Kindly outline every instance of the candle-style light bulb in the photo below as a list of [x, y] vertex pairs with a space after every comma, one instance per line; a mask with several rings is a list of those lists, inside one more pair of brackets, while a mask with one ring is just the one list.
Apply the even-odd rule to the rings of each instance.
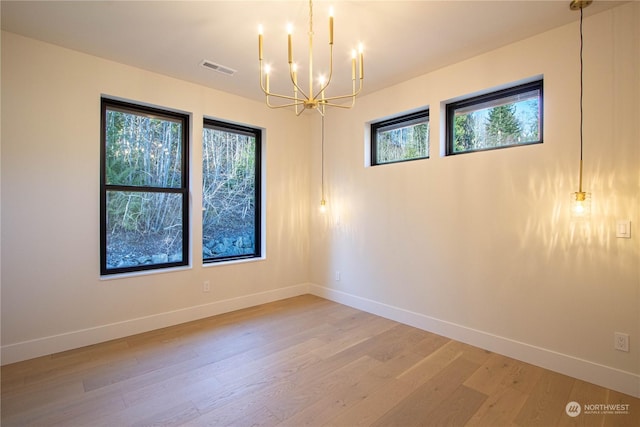
[[334, 22], [333, 11], [333, 7], [330, 7], [329, 12], [329, 44], [333, 46], [334, 36], [333, 38]]
[[263, 26], [260, 24], [258, 27], [258, 35], [259, 53], [259, 60], [263, 60]]
[[356, 78], [356, 52], [354, 48], [352, 51], [352, 80], [355, 80]]
[[293, 28], [292, 24], [288, 24], [287, 26], [288, 40], [288, 63], [292, 65], [293, 60], [292, 59], [292, 34]]
[[361, 42], [359, 45], [359, 57], [360, 55], [359, 62], [359, 76], [360, 80], [362, 80], [364, 76], [363, 57], [363, 46]]

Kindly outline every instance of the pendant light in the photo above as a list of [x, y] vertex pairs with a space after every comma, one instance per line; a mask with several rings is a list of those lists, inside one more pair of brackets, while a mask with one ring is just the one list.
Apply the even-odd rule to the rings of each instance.
[[591, 214], [591, 193], [584, 191], [582, 186], [583, 180], [583, 29], [583, 9], [591, 4], [593, 0], [572, 0], [570, 4], [570, 10], [580, 10], [580, 155], [579, 178], [579, 188], [577, 192], [571, 194], [571, 215], [573, 219], [580, 220], [589, 219]]

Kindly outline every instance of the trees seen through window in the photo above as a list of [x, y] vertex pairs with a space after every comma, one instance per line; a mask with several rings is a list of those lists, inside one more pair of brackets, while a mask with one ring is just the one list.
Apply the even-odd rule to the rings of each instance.
[[542, 80], [449, 104], [446, 109], [447, 133], [447, 154], [456, 154], [460, 153], [542, 142]]

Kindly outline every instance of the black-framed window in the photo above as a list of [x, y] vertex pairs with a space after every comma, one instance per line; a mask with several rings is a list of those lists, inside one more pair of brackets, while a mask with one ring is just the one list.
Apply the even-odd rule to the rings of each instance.
[[371, 123], [371, 166], [427, 158], [429, 157], [429, 110], [425, 109], [414, 113], [404, 115], [383, 121]]
[[261, 257], [261, 130], [254, 128], [208, 119], [204, 119], [203, 131], [202, 159], [203, 163], [203, 229], [202, 256], [205, 263]]
[[450, 155], [522, 145], [543, 143], [543, 79], [451, 103], [446, 105], [446, 154]]
[[188, 205], [188, 171], [189, 115], [125, 102], [101, 98], [101, 181], [100, 219], [101, 249], [101, 275], [131, 272], [187, 265], [189, 260]]

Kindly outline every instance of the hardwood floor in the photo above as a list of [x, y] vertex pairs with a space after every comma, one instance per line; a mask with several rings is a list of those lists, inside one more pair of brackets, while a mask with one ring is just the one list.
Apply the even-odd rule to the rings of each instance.
[[[640, 426], [640, 400], [632, 397], [363, 312], [313, 296], [307, 295], [2, 367], [1, 426], [175, 426], [179, 425], [248, 426], [416, 426]], [[581, 414], [574, 418], [567, 415], [564, 407], [571, 401], [587, 404], [628, 403], [627, 414]]]

